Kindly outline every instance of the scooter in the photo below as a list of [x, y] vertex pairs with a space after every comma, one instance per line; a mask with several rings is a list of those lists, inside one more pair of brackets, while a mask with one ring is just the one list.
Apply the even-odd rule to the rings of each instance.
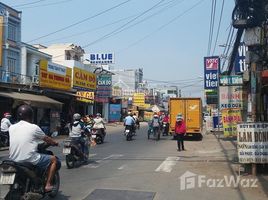
[[[45, 192], [45, 186], [48, 170], [43, 171], [30, 163], [20, 163], [9, 160], [4, 160], [0, 166], [1, 172], [0, 181], [0, 185], [9, 185], [9, 191], [6, 196], [4, 200], [15, 200], [28, 199], [26, 200], [35, 199], [40, 199], [48, 196], [52, 198], [56, 197], [58, 193], [60, 185], [60, 178], [59, 174], [60, 164], [57, 166], [57, 170], [54, 176], [53, 181], [53, 188], [51, 192]], [[53, 152], [46, 150], [50, 145], [46, 143], [41, 143], [38, 148], [40, 153], [45, 153], [53, 156]]]
[[126, 137], [127, 142], [128, 141], [132, 140], [133, 134], [133, 129], [132, 131], [133, 127], [131, 126], [127, 125], [126, 124], [124, 133]]
[[102, 144], [104, 141], [106, 134], [106, 132], [101, 130], [102, 129], [97, 129], [93, 128], [92, 130], [91, 128], [91, 135], [92, 139], [97, 143], [95, 144]]
[[[77, 164], [81, 165], [82, 164], [88, 162], [89, 152], [87, 152], [83, 153], [81, 144], [80, 144], [78, 140], [73, 138], [68, 138], [62, 143], [64, 144], [63, 151], [64, 156], [65, 154], [66, 161], [66, 165], [68, 169], [74, 168], [76, 165]], [[89, 141], [87, 136], [83, 136], [83, 138], [85, 141], [84, 145], [89, 145]]]
[[163, 122], [162, 127], [162, 136], [165, 136], [163, 135], [168, 136], [168, 134], [169, 124], [167, 122]]

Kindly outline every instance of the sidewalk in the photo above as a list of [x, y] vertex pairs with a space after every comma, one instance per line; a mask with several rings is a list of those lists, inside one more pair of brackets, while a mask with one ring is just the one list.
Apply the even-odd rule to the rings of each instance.
[[[203, 141], [192, 141], [186, 140], [185, 145], [186, 151], [180, 152], [180, 160], [186, 164], [188, 171], [193, 173], [199, 176], [205, 176], [209, 179], [216, 180], [221, 179], [224, 177], [239, 177], [239, 179], [253, 180], [257, 179], [257, 183], [258, 187], [254, 188], [250, 187], [241, 187], [241, 184], [237, 187], [230, 187], [235, 190], [240, 199], [251, 199], [255, 196], [255, 199], [267, 199], [268, 195], [268, 175], [266, 174], [255, 177], [251, 175], [243, 173], [240, 174], [239, 172], [241, 164], [238, 161], [238, 156], [236, 146], [236, 140], [223, 138], [223, 136], [214, 135], [213, 133], [203, 135]], [[223, 190], [227, 192], [230, 191], [228, 188], [224, 188]], [[206, 191], [210, 189], [205, 188]]]

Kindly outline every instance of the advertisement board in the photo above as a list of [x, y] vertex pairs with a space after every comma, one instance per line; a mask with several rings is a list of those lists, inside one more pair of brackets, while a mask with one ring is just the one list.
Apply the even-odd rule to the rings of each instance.
[[248, 70], [248, 64], [246, 62], [246, 52], [248, 51], [248, 47], [246, 46], [244, 42], [243, 42], [239, 45], [237, 54], [235, 59], [234, 66], [235, 72], [236, 74], [240, 74], [243, 73], [243, 72]]
[[71, 89], [72, 77], [72, 69], [67, 67], [62, 66], [54, 63], [49, 62], [46, 60], [40, 60], [39, 64], [40, 70], [39, 79], [39, 83], [40, 87], [44, 87], [49, 88], [64, 90], [69, 90]]
[[114, 53], [91, 53], [88, 58], [91, 64], [112, 64], [116, 63], [114, 61]]
[[83, 90], [95, 90], [96, 88], [96, 83], [97, 81], [96, 76], [95, 74], [79, 68], [75, 67], [73, 69], [73, 88]]
[[224, 135], [225, 137], [229, 137], [236, 136], [237, 132], [237, 124], [241, 122], [242, 122], [241, 110], [239, 109], [224, 109], [226, 110], [222, 110], [222, 119]]
[[133, 100], [132, 104], [136, 106], [144, 106], [145, 102], [145, 94], [143, 93], [134, 93], [133, 96]]
[[234, 109], [232, 108], [240, 109], [244, 109], [245, 105], [246, 107], [247, 97], [247, 93], [245, 90], [244, 91], [242, 86], [220, 86], [220, 110], [225, 109]]
[[268, 163], [268, 123], [262, 122], [258, 122], [256, 123], [242, 123], [237, 125], [237, 145], [239, 162], [242, 163]]
[[93, 104], [94, 102], [94, 92], [82, 91], [77, 91], [76, 93], [76, 97], [77, 101], [85, 102], [86, 103]]
[[3, 40], [4, 26], [5, 28], [4, 21], [4, 16], [0, 16], [0, 67], [4, 66], [3, 65]]
[[243, 79], [241, 75], [231, 75], [229, 76], [225, 75], [221, 75], [220, 78], [220, 85], [243, 85]]
[[109, 121], [112, 122], [120, 121], [121, 117], [121, 104], [110, 104], [109, 115]]
[[204, 88], [207, 89], [217, 89], [218, 85], [218, 75], [220, 63], [220, 60], [218, 56], [215, 56], [211, 57], [204, 57]]

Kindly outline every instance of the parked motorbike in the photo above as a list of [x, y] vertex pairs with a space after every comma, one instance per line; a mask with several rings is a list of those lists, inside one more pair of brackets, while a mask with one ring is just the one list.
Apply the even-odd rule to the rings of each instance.
[[132, 140], [133, 134], [133, 129], [132, 131], [133, 127], [131, 126], [126, 125], [125, 128], [124, 134], [125, 134], [127, 142], [128, 141]]
[[5, 147], [9, 146], [9, 138], [8, 134], [5, 133], [0, 131], [0, 147]]
[[101, 130], [102, 129], [94, 129], [94, 127], [91, 131], [91, 135], [92, 139], [97, 143], [95, 144], [102, 144], [104, 141], [106, 134], [106, 132]]
[[[78, 163], [80, 165], [88, 161], [89, 152], [87, 152], [83, 153], [81, 144], [80, 144], [78, 140], [73, 138], [66, 138], [68, 139], [64, 140], [63, 154], [65, 154], [66, 161], [66, 165], [68, 169], [74, 168]], [[89, 145], [89, 141], [87, 136], [82, 137], [85, 141], [85, 145]]]
[[[9, 160], [4, 160], [0, 166], [1, 174], [0, 181], [0, 185], [10, 185], [9, 191], [6, 196], [4, 200], [15, 200], [28, 199], [26, 200], [35, 199], [39, 199], [43, 198], [47, 196], [54, 198], [58, 193], [60, 185], [60, 179], [59, 172], [60, 166], [57, 166], [58, 168], [54, 176], [53, 181], [53, 188], [51, 192], [45, 192], [45, 187], [48, 170], [43, 171], [30, 163], [20, 163]], [[53, 151], [45, 150], [51, 145], [44, 143], [38, 147], [40, 153], [44, 153], [46, 154], [53, 155]]]

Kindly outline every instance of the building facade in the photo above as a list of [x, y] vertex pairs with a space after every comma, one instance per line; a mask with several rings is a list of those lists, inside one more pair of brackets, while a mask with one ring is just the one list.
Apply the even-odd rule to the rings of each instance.
[[13, 83], [19, 82], [19, 78], [21, 61], [20, 57], [21, 51], [20, 52], [21, 36], [21, 12], [14, 9], [0, 2], [0, 82]]

